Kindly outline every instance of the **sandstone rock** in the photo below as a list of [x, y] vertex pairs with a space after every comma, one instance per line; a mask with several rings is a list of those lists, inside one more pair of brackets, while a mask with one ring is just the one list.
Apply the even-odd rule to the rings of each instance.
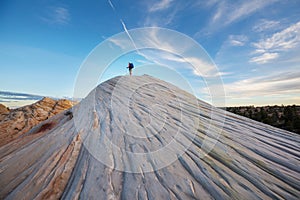
[[2, 104], [0, 104], [0, 121], [4, 119], [2, 118], [5, 118], [6, 115], [9, 114], [10, 111], [9, 108], [8, 108]]
[[10, 110], [1, 104], [0, 105], [0, 147], [6, 144], [19, 137], [28, 131], [33, 127], [43, 121], [61, 112], [70, 108], [74, 105], [74, 102], [64, 99], [60, 100], [56, 100], [46, 97], [41, 100], [31, 105], [26, 106], [19, 108]]
[[9, 112], [9, 108], [8, 108], [2, 104], [0, 104], [0, 115], [4, 114], [8, 114]]
[[165, 82], [148, 76], [125, 77], [111, 79], [99, 85], [83, 100], [70, 111], [58, 114], [36, 126], [21, 137], [0, 148], [0, 199], [193, 199], [300, 199], [300, 135], [275, 128], [216, 108]]

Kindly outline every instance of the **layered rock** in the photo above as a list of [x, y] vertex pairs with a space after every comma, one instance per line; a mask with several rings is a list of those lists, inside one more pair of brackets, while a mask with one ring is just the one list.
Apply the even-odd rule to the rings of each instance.
[[71, 108], [75, 103], [66, 99], [56, 100], [46, 97], [41, 100], [31, 105], [26, 106], [15, 109], [10, 110], [4, 106], [0, 106], [0, 146], [2, 146], [21, 136], [22, 135], [27, 132], [36, 125], [65, 110]]
[[37, 125], [23, 136], [0, 148], [0, 199], [140, 199], [300, 199], [300, 135], [282, 130], [215, 108], [170, 84], [149, 76], [132, 77], [116, 77], [101, 84], [69, 112], [61, 113]]

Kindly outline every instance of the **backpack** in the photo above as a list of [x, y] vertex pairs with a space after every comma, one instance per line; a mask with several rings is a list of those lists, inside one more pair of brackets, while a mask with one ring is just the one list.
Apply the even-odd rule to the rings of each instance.
[[133, 63], [129, 63], [129, 69], [135, 68], [134, 67]]

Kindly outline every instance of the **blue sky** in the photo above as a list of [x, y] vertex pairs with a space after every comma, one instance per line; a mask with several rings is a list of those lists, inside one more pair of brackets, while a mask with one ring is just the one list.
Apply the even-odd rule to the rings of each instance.
[[[99, 44], [114, 35], [131, 29], [147, 27], [159, 27], [171, 29], [187, 35], [202, 46], [217, 66], [222, 79], [226, 97], [226, 105], [247, 105], [300, 104], [300, 0], [259, 0], [247, 1], [213, 0], [209, 1], [179, 0], [154, 0], [144, 1], [124, 0], [120, 1], [92, 0], [83, 1], [29, 0], [25, 1], [9, 0], [2, 0], [0, 4], [0, 65], [1, 69], [0, 90], [5, 91], [23, 92], [56, 97], [73, 96], [74, 87], [81, 65], [93, 49]], [[147, 72], [147, 65], [159, 64], [154, 55], [165, 56], [157, 51], [148, 52], [151, 58], [132, 53], [121, 57], [113, 63], [105, 75], [104, 79], [117, 75], [122, 75], [126, 73], [127, 60], [135, 61], [137, 73]], [[188, 71], [184, 68], [176, 67], [176, 73], [182, 74], [190, 81], [191, 86], [198, 97], [208, 101], [210, 93], [206, 89], [202, 80], [206, 75], [200, 75], [194, 70]]]

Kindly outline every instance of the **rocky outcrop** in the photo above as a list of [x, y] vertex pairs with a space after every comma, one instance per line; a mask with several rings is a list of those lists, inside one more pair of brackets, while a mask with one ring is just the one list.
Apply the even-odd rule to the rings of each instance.
[[300, 135], [282, 130], [215, 108], [170, 84], [148, 76], [124, 77], [111, 79], [101, 84], [69, 112], [61, 113], [37, 125], [23, 136], [0, 148], [0, 199], [160, 199], [300, 199]]
[[0, 121], [4, 119], [6, 115], [8, 115], [10, 111], [8, 107], [7, 107], [2, 104], [0, 104]]
[[22, 135], [27, 132], [36, 125], [63, 111], [68, 109], [72, 107], [74, 103], [66, 99], [56, 100], [46, 97], [41, 100], [31, 105], [26, 106], [15, 109], [10, 110], [4, 106], [0, 105], [0, 146], [2, 146], [21, 136]]
[[7, 114], [9, 113], [9, 108], [8, 108], [2, 104], [0, 104], [0, 115]]

